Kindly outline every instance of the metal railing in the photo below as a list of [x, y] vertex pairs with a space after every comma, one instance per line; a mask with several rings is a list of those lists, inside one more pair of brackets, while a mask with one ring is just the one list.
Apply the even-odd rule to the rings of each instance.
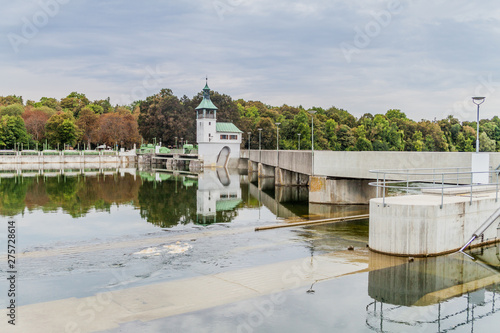
[[[376, 175], [377, 182], [370, 182], [369, 185], [377, 187], [377, 198], [380, 198], [380, 189], [382, 190], [383, 206], [386, 207], [386, 193], [392, 190], [401, 193], [406, 191], [406, 194], [415, 193], [425, 191], [429, 193], [440, 194], [441, 198], [440, 208], [442, 208], [444, 199], [446, 192], [463, 194], [470, 193], [470, 204], [472, 204], [473, 192], [486, 191], [496, 191], [496, 196], [495, 200], [498, 201], [499, 179], [499, 174], [500, 170], [496, 169], [482, 172], [473, 172], [470, 168], [462, 167], [453, 167], [449, 168], [430, 168], [408, 169], [399, 169], [369, 170]], [[482, 177], [486, 178], [487, 174], [488, 182], [477, 182], [477, 177]]]

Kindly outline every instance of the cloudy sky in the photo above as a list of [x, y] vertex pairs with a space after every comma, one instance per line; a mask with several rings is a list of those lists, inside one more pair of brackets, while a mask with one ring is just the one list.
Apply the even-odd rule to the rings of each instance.
[[488, 97], [481, 107], [481, 118], [492, 118], [500, 108], [500, 75], [498, 57], [500, 46], [500, 6], [495, 1], [353, 0], [147, 0], [143, 1], [113, 0], [63, 0], [11, 1], [1, 0], [0, 17], [0, 95], [16, 94], [37, 101], [43, 96], [61, 98], [73, 91], [85, 93], [90, 100], [110, 97], [112, 104], [126, 104], [153, 94], [164, 88], [170, 88], [178, 96], [193, 96], [203, 88], [206, 75], [212, 89], [237, 99], [256, 100], [275, 106], [283, 104], [343, 108], [358, 117], [365, 113], [383, 113], [392, 108], [399, 108], [414, 120], [442, 118], [450, 114], [462, 120], [475, 120], [475, 107], [471, 102], [471, 96], [479, 95]]

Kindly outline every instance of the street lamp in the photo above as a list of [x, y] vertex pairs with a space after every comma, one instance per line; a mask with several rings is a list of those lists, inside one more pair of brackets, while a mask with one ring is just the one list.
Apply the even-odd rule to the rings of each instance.
[[262, 128], [258, 128], [259, 134], [259, 152], [261, 149], [261, 136]]
[[279, 149], [279, 125], [282, 123], [278, 122], [276, 123], [275, 123], [277, 127], [277, 152]]
[[318, 111], [310, 110], [312, 111], [307, 111], [311, 114], [312, 130], [311, 143], [312, 151], [311, 149], [312, 155], [311, 153], [312, 159], [311, 165], [312, 167], [312, 175], [314, 175], [314, 114]]
[[485, 99], [485, 97], [472, 97], [473, 103], [477, 105], [477, 124], [476, 143], [476, 153], [479, 153], [479, 105], [483, 103]]
[[300, 139], [301, 133], [298, 133], [298, 150], [300, 150]]
[[251, 143], [250, 139], [251, 141], [251, 132], [247, 132], [248, 136], [248, 149], [250, 153], [250, 147]]
[[175, 138], [175, 145], [176, 149], [178, 149], [177, 142], [178, 137], [176, 135]]

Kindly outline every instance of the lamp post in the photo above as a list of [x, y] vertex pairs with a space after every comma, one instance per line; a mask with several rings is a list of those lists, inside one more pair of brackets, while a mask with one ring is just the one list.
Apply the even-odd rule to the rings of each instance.
[[298, 150], [300, 150], [300, 139], [301, 133], [298, 133]]
[[175, 149], [178, 149], [177, 142], [178, 137], [176, 135], [175, 137]]
[[282, 123], [278, 122], [276, 123], [275, 123], [277, 127], [277, 152], [279, 149], [279, 125]]
[[311, 115], [312, 116], [311, 120], [312, 124], [312, 129], [311, 144], [312, 150], [311, 148], [312, 155], [311, 153], [312, 159], [311, 165], [312, 167], [312, 175], [314, 175], [314, 114], [318, 111], [310, 110], [312, 111], [308, 111]]
[[261, 149], [261, 136], [262, 128], [258, 128], [259, 134], [259, 152]]
[[477, 105], [477, 120], [476, 147], [476, 153], [479, 153], [479, 106], [484, 102], [485, 98], [486, 97], [472, 97], [473, 103]]
[[251, 138], [251, 132], [247, 132], [248, 136], [248, 150], [250, 155], [250, 150], [251, 140], [250, 142]]

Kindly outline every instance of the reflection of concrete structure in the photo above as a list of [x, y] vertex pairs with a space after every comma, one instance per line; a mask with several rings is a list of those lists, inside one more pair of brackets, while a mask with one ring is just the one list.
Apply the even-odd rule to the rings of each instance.
[[[435, 324], [440, 326], [442, 331], [447, 331], [459, 326], [464, 325], [487, 316], [500, 309], [495, 303], [500, 301], [498, 294], [498, 283], [500, 283], [500, 258], [498, 245], [484, 250], [474, 250], [478, 253], [472, 255], [479, 260], [473, 261], [462, 254], [456, 254], [425, 259], [416, 259], [413, 263], [404, 258], [389, 256], [374, 253], [370, 253], [368, 295], [375, 300], [367, 308], [368, 313], [367, 322], [368, 327], [378, 331], [383, 327], [383, 331], [408, 331], [408, 327], [418, 327], [423, 324]], [[403, 320], [404, 316], [400, 315], [406, 311], [411, 311], [414, 315]], [[475, 306], [481, 306], [485, 309], [476, 309], [476, 318], [473, 318]], [[450, 309], [458, 312], [449, 314]], [[399, 318], [397, 323], [392, 318]]]
[[242, 200], [242, 197], [239, 178], [240, 176], [236, 173], [228, 173], [227, 169], [220, 168], [215, 170], [207, 169], [202, 173], [198, 177], [197, 204], [197, 216], [199, 224], [206, 224], [219, 222], [217, 214], [226, 211], [231, 211], [235, 209]]
[[234, 161], [231, 165], [238, 162], [240, 154], [240, 146], [242, 139], [242, 133], [234, 124], [217, 122], [217, 108], [210, 99], [210, 90], [207, 83], [203, 91], [203, 100], [196, 109], [197, 121], [197, 133], [198, 153], [200, 158], [204, 160], [204, 166], [227, 166], [230, 160]]

